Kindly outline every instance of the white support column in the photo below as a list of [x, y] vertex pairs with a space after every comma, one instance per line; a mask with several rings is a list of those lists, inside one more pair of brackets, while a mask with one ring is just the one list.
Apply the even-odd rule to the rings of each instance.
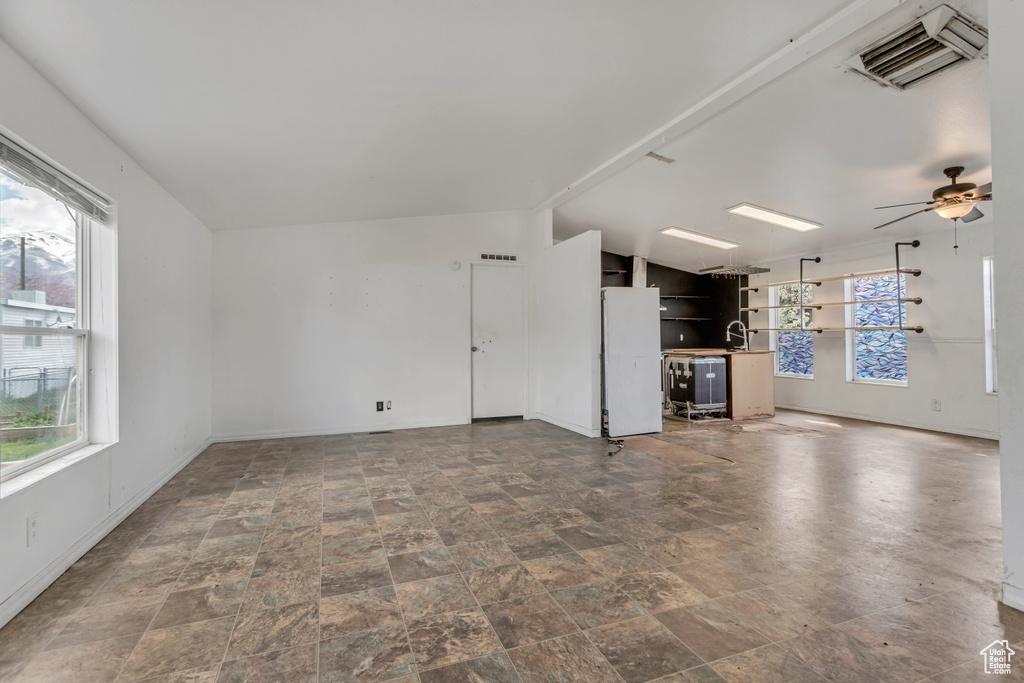
[[1012, 0], [989, 0], [991, 111], [994, 190], [998, 204], [993, 206], [996, 281], [997, 327], [1000, 429], [1001, 489], [1004, 565], [1003, 603], [1024, 611], [1024, 317], [1021, 313], [1020, 298], [1024, 293], [1024, 194], [1014, 189], [1024, 186], [1024, 95], [1020, 75], [1024, 66], [1024, 42], [1020, 38], [1024, 25], [1024, 3]]

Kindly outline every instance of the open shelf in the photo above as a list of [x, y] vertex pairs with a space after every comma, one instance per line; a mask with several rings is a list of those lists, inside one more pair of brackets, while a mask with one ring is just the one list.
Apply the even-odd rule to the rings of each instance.
[[[900, 273], [910, 275], [917, 277], [921, 274], [921, 270], [917, 269], [891, 269], [887, 270], [877, 271], [847, 275], [821, 278], [815, 278], [811, 280], [804, 280], [804, 284], [810, 284], [819, 285], [824, 282], [839, 281], [863, 277], [867, 277]], [[770, 287], [786, 285], [800, 284], [799, 280], [759, 284], [755, 286], [742, 287], [741, 291], [756, 291], [761, 287]]]
[[[921, 304], [923, 300], [921, 297], [903, 298], [904, 299], [893, 298], [853, 301], [831, 302], [826, 302], [804, 305], [803, 309], [813, 309], [820, 310], [822, 307], [831, 306], [859, 305], [863, 304], [886, 303], [902, 301], [908, 303]], [[783, 305], [749, 307], [741, 308], [742, 311], [751, 311], [756, 312], [762, 309], [778, 309], [799, 308], [799, 306]]]

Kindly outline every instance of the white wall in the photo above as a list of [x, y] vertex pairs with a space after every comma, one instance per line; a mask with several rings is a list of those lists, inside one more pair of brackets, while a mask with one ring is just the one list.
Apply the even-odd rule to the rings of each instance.
[[1024, 93], [1020, 86], [1020, 69], [1024, 61], [1024, 42], [1019, 38], [1024, 25], [1024, 4], [1010, 0], [990, 0], [990, 70], [992, 98], [991, 107], [994, 188], [1005, 188], [1005, 192], [996, 189], [998, 208], [994, 222], [996, 290], [1001, 435], [1000, 454], [1004, 568], [1003, 602], [1024, 611], [1024, 453], [1024, 316], [1021, 312], [1020, 298], [1024, 285], [1024, 194], [1013, 190], [1024, 185], [1024, 131], [1020, 128], [1021, 112], [1024, 108]]
[[600, 436], [600, 345], [601, 331], [600, 288], [601, 268], [600, 264], [601, 236], [599, 231], [589, 231], [543, 250], [540, 254], [536, 277], [536, 322], [534, 326], [534, 373], [537, 385], [536, 417], [590, 437]]
[[[814, 380], [776, 377], [776, 404], [782, 407], [998, 439], [998, 398], [986, 393], [984, 341], [982, 257], [992, 255], [992, 225], [961, 226], [958, 253], [954, 254], [951, 221], [947, 231], [920, 236], [920, 248], [901, 247], [903, 265], [922, 269], [920, 277], [907, 276], [907, 296], [924, 298], [921, 305], [908, 304], [908, 324], [924, 326], [924, 333], [908, 333], [908, 383], [906, 387], [876, 385], [847, 381], [845, 332], [814, 333]], [[895, 268], [894, 239], [859, 248], [821, 254], [821, 264], [805, 263], [805, 273], [822, 277]], [[770, 263], [771, 273], [751, 278], [752, 284], [798, 279], [798, 259]], [[844, 307], [836, 306], [814, 311], [814, 326], [845, 327]], [[813, 289], [815, 301], [845, 301], [844, 282], [827, 282]], [[751, 313], [751, 327], [767, 327], [767, 312]], [[768, 348], [768, 333], [752, 334], [752, 348]], [[751, 294], [751, 305], [766, 302], [766, 289]], [[941, 401], [941, 412], [934, 412], [930, 406], [933, 399]], [[937, 216], [920, 219], [939, 221]], [[997, 269], [1003, 265], [997, 255]]]
[[[208, 230], [168, 194], [10, 48], [0, 42], [0, 127], [117, 201], [117, 280], [108, 279], [94, 297], [116, 306], [119, 320], [118, 368], [100, 367], [100, 373], [117, 379], [120, 411], [108, 424], [120, 427], [119, 443], [106, 451], [80, 460], [22, 489], [7, 482], [0, 490], [0, 625], [7, 621], [161, 483], [206, 446], [210, 436], [211, 316], [211, 238]], [[26, 548], [26, 516], [38, 514], [39, 540]]]
[[[500, 212], [218, 232], [214, 236], [214, 329], [213, 429], [218, 438], [334, 433], [466, 423], [471, 420], [470, 385], [470, 264], [485, 252], [517, 255], [529, 274], [539, 233], [539, 215], [529, 212]], [[375, 401], [392, 401], [392, 411], [375, 412]], [[453, 260], [462, 263], [459, 271], [451, 268]]]

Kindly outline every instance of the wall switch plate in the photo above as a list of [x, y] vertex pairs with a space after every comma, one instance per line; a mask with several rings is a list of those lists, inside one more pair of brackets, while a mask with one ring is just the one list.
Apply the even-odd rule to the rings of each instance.
[[382, 401], [377, 401], [376, 404], [376, 411], [381, 413], [384, 409], [384, 402]]
[[37, 513], [28, 516], [26, 520], [26, 538], [27, 546], [32, 546], [38, 538], [38, 522]]
[[933, 399], [931, 402], [931, 410], [936, 412], [941, 411], [941, 401]]
[[386, 403], [386, 408], [387, 410], [391, 410], [392, 408], [392, 403], [389, 399]]

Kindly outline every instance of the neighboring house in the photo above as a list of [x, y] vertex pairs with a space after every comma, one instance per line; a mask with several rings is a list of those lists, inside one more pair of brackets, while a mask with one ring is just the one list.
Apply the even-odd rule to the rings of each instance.
[[[51, 390], [64, 385], [77, 364], [76, 346], [65, 337], [28, 334], [22, 337], [5, 335], [0, 350], [0, 365], [3, 379], [2, 400], [25, 398], [39, 393], [41, 389]], [[34, 290], [13, 291], [11, 298], [0, 299], [0, 324], [27, 327], [26, 331], [35, 328], [75, 327], [75, 309], [47, 304], [45, 292]]]

